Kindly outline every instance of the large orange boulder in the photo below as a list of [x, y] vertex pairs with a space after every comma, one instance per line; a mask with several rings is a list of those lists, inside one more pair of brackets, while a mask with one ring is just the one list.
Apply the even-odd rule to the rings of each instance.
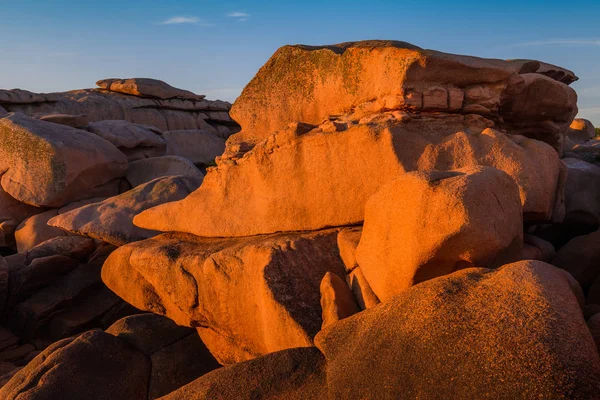
[[3, 189], [10, 195], [21, 202], [35, 206], [44, 206], [59, 207], [72, 201], [93, 197], [92, 190], [124, 175], [127, 168], [127, 159], [117, 148], [105, 140], [91, 133], [62, 125], [41, 121], [19, 113], [11, 113], [0, 119], [0, 168], [3, 172], [1, 183]]
[[344, 266], [337, 251], [337, 229], [311, 233], [284, 233], [275, 235], [238, 238], [201, 238], [183, 234], [167, 234], [121, 247], [111, 254], [103, 266], [102, 278], [106, 285], [126, 301], [138, 308], [167, 316], [180, 325], [197, 327], [205, 344], [222, 364], [229, 364], [283, 349], [311, 345], [313, 336], [321, 329], [320, 283], [327, 271], [343, 276]]
[[453, 272], [459, 269], [476, 266], [497, 267], [515, 259], [523, 246], [523, 229], [521, 205], [517, 186], [508, 174], [493, 168], [481, 168], [442, 172], [435, 171], [404, 174], [382, 187], [367, 203], [362, 236], [356, 254], [358, 264], [374, 292], [380, 300], [384, 301], [420, 282]]
[[542, 262], [527, 261], [510, 264], [496, 270], [467, 269], [417, 285], [384, 303], [334, 324], [320, 333], [315, 341], [327, 360], [327, 379], [329, 398], [341, 399], [358, 398], [440, 398], [467, 399], [490, 398], [524, 398], [581, 399], [596, 398], [600, 388], [600, 360], [580, 307], [563, 271]]
[[325, 131], [330, 125], [315, 127], [295, 125], [272, 136], [241, 156], [219, 159], [216, 168], [209, 169], [201, 187], [184, 200], [152, 208], [136, 216], [133, 224], [149, 230], [189, 232], [199, 236], [244, 236], [282, 231], [313, 230], [331, 226], [353, 225], [363, 221], [365, 203], [380, 187], [403, 172], [435, 170], [449, 170], [479, 166], [492, 166], [509, 174], [518, 185], [525, 219], [529, 221], [560, 220], [564, 213], [563, 193], [564, 171], [558, 155], [548, 144], [520, 136], [509, 136], [492, 129], [485, 129], [486, 119], [449, 115], [411, 117], [394, 113], [383, 113], [377, 122], [348, 125], [338, 131]]
[[242, 127], [242, 132], [231, 139], [237, 142], [255, 142], [293, 122], [316, 124], [333, 115], [339, 115], [373, 102], [380, 109], [398, 109], [425, 112], [450, 112], [482, 115], [495, 121], [497, 125], [515, 134], [520, 134], [546, 141], [559, 151], [566, 131], [577, 112], [575, 91], [566, 85], [578, 79], [570, 71], [537, 61], [527, 60], [508, 61], [449, 54], [420, 48], [405, 42], [393, 41], [362, 41], [323, 46], [294, 45], [281, 47], [260, 70], [233, 105], [231, 115]]

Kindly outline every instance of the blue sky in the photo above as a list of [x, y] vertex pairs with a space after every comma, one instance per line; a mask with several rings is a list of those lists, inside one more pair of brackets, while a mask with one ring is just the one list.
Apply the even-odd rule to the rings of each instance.
[[365, 39], [388, 39], [403, 40], [422, 47], [448, 52], [498, 58], [528, 58], [542, 60], [572, 69], [581, 79], [573, 85], [579, 93], [580, 114], [600, 126], [600, 1], [522, 1], [506, 0], [501, 3], [481, 1], [390, 1], [376, 0], [352, 1], [272, 1], [144, 0], [0, 0], [0, 88], [20, 88], [41, 92], [57, 91], [93, 87], [96, 80], [112, 77], [151, 77], [164, 80], [175, 86], [206, 94], [212, 99], [234, 100], [244, 86], [278, 47], [285, 44], [326, 44]]

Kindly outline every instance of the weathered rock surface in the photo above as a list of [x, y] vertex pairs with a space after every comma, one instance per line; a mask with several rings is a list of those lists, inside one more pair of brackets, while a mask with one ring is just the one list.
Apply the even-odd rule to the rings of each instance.
[[537, 253], [537, 257], [535, 259], [549, 263], [553, 263], [552, 262], [556, 256], [556, 251], [554, 246], [549, 242], [536, 236], [529, 234], [524, 234], [524, 243], [529, 246], [536, 249]]
[[507, 61], [449, 54], [423, 49], [405, 42], [389, 41], [364, 41], [325, 46], [284, 46], [277, 51], [250, 82], [232, 107], [231, 115], [244, 129], [234, 140], [238, 142], [255, 142], [293, 122], [318, 124], [330, 116], [343, 114], [354, 109], [367, 107], [373, 110], [398, 109], [425, 112], [450, 112], [482, 115], [496, 123], [498, 128], [507, 129], [509, 133], [523, 135], [545, 141], [560, 151], [566, 131], [577, 112], [575, 91], [566, 85], [578, 79], [573, 73], [562, 68], [531, 60]]
[[177, 131], [165, 131], [162, 136], [167, 143], [166, 155], [170, 155], [181, 156], [195, 163], [207, 164], [214, 161], [216, 157], [222, 155], [225, 149], [225, 140], [203, 130], [181, 130]]
[[171, 176], [184, 176], [194, 181], [199, 187], [205, 175], [190, 161], [182, 157], [174, 156], [164, 156], [139, 160], [129, 163], [129, 167], [125, 178], [129, 183], [132, 188], [160, 177]]
[[198, 95], [186, 90], [175, 88], [163, 81], [155, 79], [143, 78], [137, 78], [121, 79], [118, 78], [114, 79], [106, 79], [95, 82], [100, 88], [115, 92], [133, 95], [135, 96], [155, 98], [165, 99], [180, 98], [192, 100], [201, 100], [206, 97], [203, 95]]
[[164, 155], [166, 150], [166, 144], [161, 136], [161, 132], [155, 127], [147, 125], [135, 124], [122, 120], [106, 120], [91, 123], [87, 125], [86, 129], [108, 141], [121, 150], [127, 157], [129, 161], [134, 161], [139, 159], [155, 157]]
[[102, 271], [103, 280], [109, 288], [135, 307], [167, 316], [180, 325], [197, 327], [204, 342], [219, 362], [229, 364], [283, 349], [310, 345], [312, 337], [321, 329], [320, 283], [327, 271], [344, 275], [344, 266], [337, 252], [337, 229], [307, 233], [292, 233], [242, 238], [201, 238], [183, 234], [169, 234], [124, 246], [115, 251], [106, 262]]
[[365, 311], [331, 326], [317, 336], [316, 343], [327, 359], [327, 381], [329, 397], [338, 399], [361, 398], [524, 398], [584, 399], [596, 397], [600, 386], [600, 359], [578, 303], [564, 274], [552, 266], [539, 262], [520, 262], [507, 265], [497, 270], [467, 269], [417, 285], [377, 307]]
[[491, 167], [442, 172], [435, 171], [404, 174], [384, 186], [368, 200], [365, 213], [365, 222], [356, 255], [358, 264], [377, 297], [384, 301], [418, 283], [465, 268], [483, 266], [493, 268], [515, 260], [523, 245], [522, 211], [518, 188], [509, 175]]
[[144, 210], [157, 205], [172, 201], [181, 200], [198, 187], [194, 180], [181, 176], [167, 176], [150, 181], [115, 197], [111, 197], [98, 203], [94, 203], [63, 213], [52, 218], [46, 223], [50, 226], [56, 227], [66, 231], [95, 238], [118, 246], [156, 236], [159, 232], [150, 231], [134, 226], [132, 221], [134, 216]]
[[332, 226], [352, 225], [363, 221], [366, 201], [384, 184], [403, 172], [435, 170], [448, 170], [479, 166], [492, 166], [505, 172], [517, 182], [526, 221], [540, 221], [564, 217], [562, 164], [554, 150], [545, 143], [519, 136], [510, 137], [481, 125], [485, 121], [450, 115], [415, 118], [382, 114], [383, 121], [376, 124], [360, 124], [343, 131], [326, 133], [319, 128], [296, 126], [275, 134], [239, 158], [223, 158], [217, 161], [218, 167], [209, 169], [201, 187], [184, 200], [149, 209], [134, 218], [136, 226], [152, 230], [189, 232], [201, 236], [244, 236], [282, 231], [311, 230]]
[[36, 206], [48, 206], [59, 207], [72, 201], [86, 198], [89, 191], [125, 174], [127, 167], [127, 161], [124, 155], [108, 142], [89, 132], [47, 122], [40, 121], [19, 113], [12, 113], [0, 119], [0, 134], [2, 138], [0, 167], [4, 173], [1, 180], [2, 188], [10, 195], [21, 202]]
[[364, 276], [360, 267], [356, 267], [347, 275], [346, 280], [361, 310], [370, 308], [380, 303], [381, 301], [373, 291], [370, 285]]
[[[186, 384], [220, 366], [208, 351], [194, 329], [179, 327], [167, 318], [151, 314], [142, 314], [121, 319], [104, 332], [96, 330], [87, 332], [76, 338], [66, 339], [51, 346], [14, 377], [0, 392], [6, 399], [21, 398], [31, 399], [52, 398], [85, 399], [89, 398], [108, 399], [156, 399]], [[80, 370], [83, 363], [87, 367]]]

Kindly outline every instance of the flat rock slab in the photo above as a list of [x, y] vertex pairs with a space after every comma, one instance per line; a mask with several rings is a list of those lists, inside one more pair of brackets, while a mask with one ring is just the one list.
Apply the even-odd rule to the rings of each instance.
[[159, 233], [134, 226], [132, 222], [134, 216], [146, 209], [164, 203], [183, 199], [197, 188], [197, 182], [187, 177], [177, 176], [167, 176], [148, 182], [117, 196], [111, 197], [99, 203], [94, 203], [57, 215], [48, 221], [48, 226], [57, 227], [72, 233], [88, 236], [97, 239], [119, 246], [132, 242], [149, 238]]
[[163, 99], [180, 98], [194, 100], [201, 100], [206, 97], [203, 95], [198, 95], [186, 90], [175, 88], [163, 81], [154, 79], [144, 78], [137, 78], [121, 79], [117, 78], [115, 79], [106, 79], [96, 82], [97, 86], [104, 89], [116, 92], [138, 96]]

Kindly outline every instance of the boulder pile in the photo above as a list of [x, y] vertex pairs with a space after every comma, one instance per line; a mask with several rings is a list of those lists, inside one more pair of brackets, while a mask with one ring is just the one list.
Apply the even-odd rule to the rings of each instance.
[[342, 399], [451, 398], [600, 399], [600, 194], [600, 150], [591, 122], [577, 119], [577, 95], [569, 85], [578, 78], [564, 68], [532, 60], [497, 60], [447, 54], [401, 42], [369, 41], [326, 46], [284, 46], [264, 65], [232, 106], [150, 79], [105, 79], [94, 89], [54, 94], [37, 94], [18, 90], [0, 91], [1, 133], [0, 225], [3, 256], [0, 263], [0, 399]]

